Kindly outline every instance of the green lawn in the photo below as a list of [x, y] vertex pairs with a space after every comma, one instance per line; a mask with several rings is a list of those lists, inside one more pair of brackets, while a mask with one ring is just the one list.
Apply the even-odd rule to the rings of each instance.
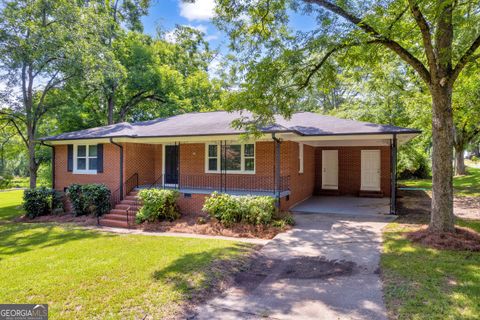
[[[387, 306], [392, 318], [409, 319], [479, 319], [480, 311], [480, 253], [429, 249], [412, 243], [403, 237], [402, 233], [413, 227], [402, 223], [409, 223], [408, 218], [404, 217], [395, 222], [388, 225], [384, 233], [384, 243], [381, 261], [382, 273], [384, 280], [384, 290]], [[480, 221], [457, 220], [459, 225], [469, 227], [480, 232]]]
[[219, 277], [221, 273], [214, 262], [238, 258], [248, 247], [235, 242], [216, 240], [112, 234], [83, 229], [72, 225], [13, 223], [7, 221], [20, 214], [21, 191], [0, 192], [0, 282], [0, 302], [5, 303], [49, 303], [50, 319], [144, 319], [158, 319], [173, 315], [178, 312], [183, 303], [209, 286], [214, 278]]
[[[468, 171], [468, 175], [462, 176], [455, 176], [453, 182], [455, 191], [455, 195], [462, 196], [480, 196], [480, 168], [474, 168], [470, 167], [466, 170]], [[431, 179], [414, 179], [410, 180], [400, 180], [398, 184], [404, 185], [408, 187], [412, 187], [430, 189], [432, 188], [432, 183]]]

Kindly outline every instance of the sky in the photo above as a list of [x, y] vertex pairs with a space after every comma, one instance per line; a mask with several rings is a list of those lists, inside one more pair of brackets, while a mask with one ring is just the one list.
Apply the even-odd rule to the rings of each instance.
[[157, 34], [157, 27], [167, 32], [175, 28], [176, 25], [187, 25], [198, 29], [205, 34], [205, 38], [210, 44], [212, 49], [217, 49], [225, 50], [227, 44], [225, 35], [219, 32], [211, 22], [214, 15], [214, 0], [196, 0], [195, 3], [185, 3], [180, 0], [153, 0], [148, 16], [143, 17], [144, 31], [153, 36]]
[[[228, 42], [228, 38], [211, 23], [211, 20], [214, 16], [214, 12], [215, 0], [197, 0], [193, 3], [185, 3], [180, 0], [152, 0], [152, 5], [149, 11], [149, 15], [142, 19], [144, 26], [144, 31], [152, 36], [156, 35], [156, 31], [158, 27], [167, 32], [175, 27], [175, 25], [187, 25], [196, 28], [205, 33], [205, 39], [209, 42], [212, 49], [219, 49], [221, 53], [226, 53]], [[293, 29], [310, 30], [315, 23], [311, 17], [303, 16], [299, 14], [292, 14], [290, 24]]]

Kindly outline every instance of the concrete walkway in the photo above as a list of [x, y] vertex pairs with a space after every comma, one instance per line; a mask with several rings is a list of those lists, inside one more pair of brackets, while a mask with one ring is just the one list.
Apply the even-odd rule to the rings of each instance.
[[[287, 233], [280, 234], [260, 250], [260, 259], [264, 261], [264, 265], [252, 271], [251, 276], [258, 276], [258, 282], [250, 281], [250, 286], [241, 286], [239, 282], [219, 297], [215, 297], [199, 308], [195, 319], [256, 319], [264, 317], [278, 319], [387, 319], [386, 312], [383, 300], [382, 286], [379, 274], [379, 264], [381, 245], [381, 229], [395, 217], [379, 215], [353, 218], [345, 215], [295, 214], [297, 225]], [[265, 278], [261, 278], [262, 268], [267, 270]]]

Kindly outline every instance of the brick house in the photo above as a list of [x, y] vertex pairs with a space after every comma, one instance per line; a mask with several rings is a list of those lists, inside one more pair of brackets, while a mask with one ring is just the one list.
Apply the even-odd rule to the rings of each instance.
[[[308, 112], [296, 113], [289, 120], [277, 116], [273, 125], [260, 129], [261, 135], [254, 138], [247, 138], [242, 131], [231, 126], [233, 120], [250, 115], [246, 112], [218, 112], [192, 113], [137, 123], [123, 123], [62, 134], [41, 139], [43, 143], [53, 146], [53, 181], [55, 190], [63, 190], [73, 183], [103, 183], [112, 190], [112, 222], [105, 218], [103, 224], [119, 226], [126, 225], [119, 216], [136, 203], [131, 191], [137, 188], [157, 187], [178, 189], [181, 193], [179, 203], [180, 211], [194, 213], [201, 211], [204, 199], [214, 191], [238, 194], [270, 195], [277, 198], [281, 209], [286, 210], [313, 195], [351, 195], [360, 196], [395, 197], [396, 156], [397, 146], [415, 137], [421, 131], [388, 125], [381, 125], [337, 118]], [[390, 211], [395, 212], [394, 200]]]

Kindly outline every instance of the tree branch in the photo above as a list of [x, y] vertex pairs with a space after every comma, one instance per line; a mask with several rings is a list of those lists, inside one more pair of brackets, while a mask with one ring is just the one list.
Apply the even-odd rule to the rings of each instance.
[[463, 55], [459, 60], [453, 70], [450, 80], [453, 83], [458, 77], [460, 73], [468, 62], [479, 58], [480, 56], [480, 55], [474, 55], [475, 51], [480, 47], [480, 34], [479, 34], [472, 44]]
[[424, 81], [428, 84], [430, 84], [431, 78], [430, 72], [425, 68], [424, 64], [403, 47], [397, 42], [381, 34], [371, 26], [359, 18], [351, 14], [336, 4], [323, 0], [302, 0], [308, 3], [316, 4], [344, 18], [357, 26], [370, 36], [374, 37], [377, 41], [397, 54], [402, 59], [415, 69]]
[[308, 85], [310, 83], [311, 79], [314, 75], [324, 64], [331, 55], [336, 52], [347, 47], [347, 45], [343, 44], [342, 44], [328, 51], [323, 57], [308, 73], [307, 77], [303, 83], [298, 87], [301, 89], [305, 89]]
[[420, 30], [422, 37], [425, 52], [429, 66], [430, 71], [435, 78], [436, 68], [436, 57], [431, 37], [431, 32], [428, 23], [423, 15], [420, 10], [417, 0], [409, 0], [410, 9], [415, 20]]

